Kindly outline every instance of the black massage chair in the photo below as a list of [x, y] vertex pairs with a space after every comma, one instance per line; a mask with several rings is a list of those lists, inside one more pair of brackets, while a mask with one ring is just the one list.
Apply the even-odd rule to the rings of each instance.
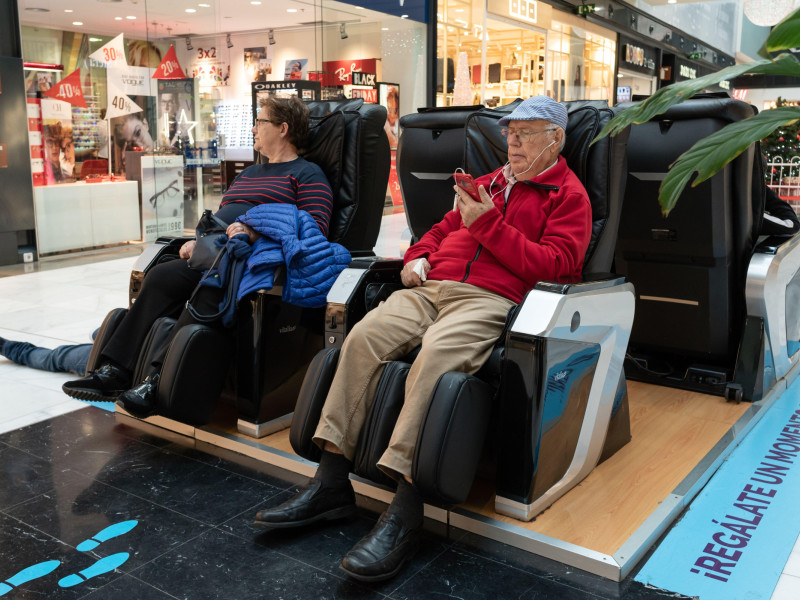
[[[627, 132], [590, 146], [590, 142], [616, 112], [601, 101], [566, 102], [569, 115], [566, 146], [562, 153], [589, 193], [593, 210], [593, 229], [582, 282], [573, 284], [539, 283], [509, 315], [507, 326], [490, 358], [475, 376], [451, 371], [438, 380], [418, 438], [411, 476], [429, 503], [448, 505], [464, 502], [470, 490], [488, 431], [496, 462], [496, 511], [528, 521], [581, 481], [597, 464], [629, 441], [630, 433], [625, 379], [622, 366], [634, 311], [633, 286], [610, 271], [624, 186]], [[417, 211], [427, 212], [434, 201], [426, 190], [428, 178], [418, 173], [442, 173], [454, 163], [477, 177], [506, 163], [506, 144], [497, 121], [512, 111], [520, 101], [496, 110], [427, 112], [403, 117], [398, 157], [401, 187], [411, 224]], [[389, 268], [399, 273], [400, 261], [362, 261], [343, 272], [328, 297], [325, 349], [316, 356], [305, 377], [292, 421], [290, 441], [297, 455], [316, 462], [321, 452], [311, 440], [335, 370], [344, 336], [372, 305], [391, 291], [391, 284], [374, 280]], [[354, 473], [381, 485], [394, 485], [375, 465], [387, 445], [404, 396], [404, 381], [416, 351], [403, 360], [387, 364], [363, 430], [354, 463]], [[408, 172], [406, 164], [420, 154], [431, 157], [430, 163]], [[455, 158], [447, 138], [462, 135], [465, 143]], [[442, 213], [452, 208], [452, 179], [441, 203]]]
[[800, 264], [800, 236], [759, 240], [759, 230], [764, 209], [764, 179], [758, 143], [753, 145], [713, 177], [695, 187], [687, 186], [670, 215], [664, 218], [656, 201], [659, 186], [672, 162], [697, 141], [731, 123], [754, 116], [754, 107], [726, 96], [700, 95], [672, 108], [644, 124], [633, 126], [628, 144], [628, 177], [616, 251], [615, 270], [628, 278], [636, 287], [636, 311], [626, 368], [629, 378], [726, 396], [729, 400], [757, 400], [797, 362], [800, 345], [800, 278], [796, 275]]
[[[164, 360], [158, 391], [159, 414], [192, 425], [203, 425], [209, 422], [220, 395], [237, 407], [239, 431], [253, 437], [261, 437], [288, 427], [296, 398], [306, 370], [313, 357], [323, 346], [324, 308], [310, 309], [284, 303], [281, 298], [281, 288], [278, 284], [273, 290], [256, 292], [240, 302], [234, 352], [220, 352], [231, 343], [218, 332], [204, 325], [194, 325], [183, 328], [174, 338]], [[310, 102], [310, 131], [303, 156], [323, 169], [333, 189], [334, 206], [328, 239], [346, 247], [354, 257], [371, 256], [379, 231], [390, 167], [390, 150], [384, 128], [386, 110], [383, 106], [364, 104], [362, 99], [340, 102]], [[161, 238], [145, 250], [136, 263], [131, 277], [130, 300], [134, 302], [149, 269], [160, 262], [177, 258], [179, 248], [188, 238]], [[136, 380], [142, 380], [150, 368], [149, 349], [172, 328], [175, 321], [172, 317], [157, 320], [144, 344], [134, 375]], [[96, 339], [89, 361], [89, 369], [94, 368], [103, 346], [126, 310], [118, 309], [109, 314]], [[226, 364], [233, 355], [231, 370], [218, 367]]]

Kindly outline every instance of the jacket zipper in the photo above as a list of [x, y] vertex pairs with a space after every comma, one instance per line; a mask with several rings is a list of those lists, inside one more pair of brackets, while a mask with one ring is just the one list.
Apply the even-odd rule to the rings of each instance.
[[471, 264], [477, 261], [482, 249], [482, 245], [479, 244], [476, 254], [472, 261], [470, 261], [467, 263], [465, 275], [461, 281], [462, 283], [466, 281], [469, 276]]
[[[466, 281], [469, 276], [471, 264], [477, 261], [480, 255], [483, 246], [479, 244], [477, 251], [472, 261], [468, 261], [466, 268], [465, 275], [461, 281], [462, 283]], [[509, 192], [508, 196], [504, 198], [503, 210], [502, 214], [504, 220], [505, 217], [508, 200], [508, 197], [510, 197], [511, 192]], [[491, 190], [488, 191], [491, 193]], [[513, 191], [513, 185], [512, 188]]]

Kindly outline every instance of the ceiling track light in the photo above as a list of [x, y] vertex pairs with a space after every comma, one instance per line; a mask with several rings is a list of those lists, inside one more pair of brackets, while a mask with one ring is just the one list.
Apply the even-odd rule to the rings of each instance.
[[191, 42], [191, 40], [189, 36], [186, 36], [186, 50], [189, 51], [193, 50], [194, 48]]
[[346, 31], [345, 23], [341, 23], [340, 26], [340, 33], [341, 39], [347, 39], [348, 35]]
[[233, 44], [231, 40], [231, 35], [232, 34], [228, 33], [226, 38], [226, 42], [227, 48], [232, 48], [233, 46]]
[[274, 32], [273, 28], [268, 30], [268, 35], [269, 45], [274, 45], [275, 43]]

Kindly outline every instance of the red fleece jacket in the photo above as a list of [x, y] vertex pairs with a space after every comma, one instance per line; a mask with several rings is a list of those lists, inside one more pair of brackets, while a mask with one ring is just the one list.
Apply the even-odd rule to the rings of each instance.
[[[461, 281], [493, 291], [517, 303], [539, 280], [567, 282], [579, 280], [591, 232], [591, 207], [586, 191], [563, 157], [559, 157], [557, 164], [531, 180], [514, 184], [505, 207], [503, 188], [506, 184], [502, 169], [476, 179], [476, 186], [484, 185], [490, 194], [498, 192], [494, 198], [495, 209], [480, 216], [469, 228], [465, 227], [459, 211], [451, 211], [404, 254], [404, 263], [425, 256], [431, 265], [427, 279]], [[489, 184], [496, 174], [496, 180], [490, 191]]]

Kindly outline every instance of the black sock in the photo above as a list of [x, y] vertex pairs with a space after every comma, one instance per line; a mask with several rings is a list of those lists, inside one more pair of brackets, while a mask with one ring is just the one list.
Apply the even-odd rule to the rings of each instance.
[[0, 355], [5, 355], [4, 352], [4, 348], [6, 341], [6, 339], [1, 337], [0, 338]]
[[349, 485], [349, 474], [353, 466], [351, 461], [346, 458], [343, 454], [338, 454], [331, 452], [323, 451], [320, 460], [318, 468], [314, 478], [320, 481], [324, 487], [332, 488], [343, 487]]
[[398, 515], [403, 523], [408, 528], [416, 528], [422, 525], [424, 513], [424, 504], [420, 493], [416, 487], [409, 483], [404, 478], [400, 478], [395, 496], [387, 511], [390, 514]]

